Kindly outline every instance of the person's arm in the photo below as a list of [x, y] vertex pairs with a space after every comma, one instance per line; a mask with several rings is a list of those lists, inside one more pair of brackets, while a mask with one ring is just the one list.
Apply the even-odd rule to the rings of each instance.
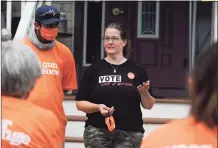
[[150, 81], [148, 80], [148, 76], [146, 70], [142, 68], [140, 72], [140, 84], [137, 88], [140, 94], [141, 98], [141, 103], [143, 108], [145, 109], [149, 109], [149, 110], [154, 106], [155, 102], [155, 97], [154, 99], [153, 95], [150, 85]]
[[143, 85], [138, 86], [138, 90], [141, 96], [141, 103], [144, 109], [148, 109], [150, 110], [153, 106], [155, 104], [155, 100], [154, 97], [151, 96], [148, 90], [149, 90], [150, 86], [150, 82], [148, 80], [147, 82], [142, 84]]
[[88, 67], [84, 73], [84, 74], [80, 83], [76, 96], [75, 101], [76, 99], [76, 104], [77, 110], [83, 111], [83, 112], [87, 113], [91, 113], [98, 112], [99, 110], [98, 105], [90, 102], [90, 96], [92, 89], [92, 88], [95, 83], [95, 70], [93, 65], [92, 65]]
[[149, 95], [150, 96], [141, 96], [142, 104], [142, 105], [144, 109], [148, 109], [148, 110], [152, 109], [155, 103], [155, 99], [153, 97]]
[[112, 114], [114, 110], [113, 108], [110, 108], [103, 104], [96, 104], [91, 102], [90, 99], [90, 94], [93, 86], [96, 82], [95, 83], [94, 72], [95, 71], [93, 65], [89, 66], [85, 72], [79, 87], [76, 97], [76, 105], [77, 109], [86, 113], [90, 113], [99, 112], [104, 116], [107, 116], [108, 114]]
[[114, 108], [112, 107], [110, 108], [103, 104], [98, 104], [92, 103], [88, 101], [76, 101], [76, 105], [77, 109], [86, 113], [90, 113], [99, 112], [104, 116], [112, 115], [114, 111]]
[[43, 130], [41, 130], [43, 133], [40, 140], [38, 144], [40, 147], [53, 148], [62, 148], [62, 147], [64, 143], [64, 137], [62, 137], [60, 136], [63, 131], [62, 127], [60, 123], [55, 115], [55, 114], [48, 110], [44, 110], [44, 108], [41, 113], [44, 115], [42, 116], [41, 116], [38, 118], [37, 118], [42, 125], [41, 126]]
[[93, 103], [91, 103], [89, 99], [90, 99], [90, 94], [93, 86], [95, 82], [94, 77], [94, 69], [93, 65], [92, 65], [88, 67], [84, 73], [83, 77], [79, 86], [78, 92], [77, 92], [75, 100], [76, 100], [76, 105], [77, 109], [86, 113], [92, 113], [97, 112], [99, 111], [98, 106], [97, 104]]
[[75, 61], [73, 56], [70, 50], [68, 49], [66, 49], [66, 53], [65, 58], [63, 62], [63, 74], [62, 87], [65, 95], [69, 93], [70, 91], [78, 89], [77, 88], [77, 79], [76, 70]]
[[64, 143], [58, 136], [59, 136], [60, 132], [61, 128], [62, 129], [58, 121], [59, 120], [53, 120], [55, 121], [51, 122], [52, 120], [49, 121], [53, 124], [53, 130], [54, 130], [51, 136], [51, 142], [47, 144], [51, 144], [50, 145], [46, 147], [58, 148], [62, 148], [62, 147]]
[[82, 101], [76, 101], [76, 105], [77, 109], [86, 113], [92, 113], [100, 111], [99, 110], [99, 105], [94, 103], [92, 103], [88, 101], [84, 101], [86, 100]]

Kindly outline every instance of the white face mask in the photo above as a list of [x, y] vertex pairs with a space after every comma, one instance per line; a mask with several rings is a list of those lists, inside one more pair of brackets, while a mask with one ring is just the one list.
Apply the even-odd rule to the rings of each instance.
[[35, 30], [33, 27], [32, 32], [30, 36], [30, 39], [32, 43], [40, 49], [45, 50], [50, 49], [54, 46], [55, 42], [55, 41], [48, 43], [44, 44], [39, 41], [36, 35]]

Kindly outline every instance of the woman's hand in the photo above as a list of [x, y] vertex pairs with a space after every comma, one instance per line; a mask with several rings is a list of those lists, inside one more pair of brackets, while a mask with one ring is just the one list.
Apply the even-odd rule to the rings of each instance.
[[99, 104], [98, 107], [98, 109], [102, 115], [103, 116], [111, 116], [112, 115], [114, 111], [114, 107], [112, 107], [110, 108], [103, 104]]
[[142, 85], [137, 86], [138, 91], [141, 95], [146, 96], [150, 93], [148, 91], [150, 87], [150, 81], [149, 80], [145, 83], [144, 81]]
[[141, 101], [143, 108], [147, 109], [151, 109], [153, 106], [155, 102], [155, 100], [150, 94], [148, 90], [149, 90], [150, 86], [150, 81], [145, 82], [147, 83], [143, 82], [143, 84], [138, 86], [137, 88], [139, 93], [140, 93], [141, 97]]

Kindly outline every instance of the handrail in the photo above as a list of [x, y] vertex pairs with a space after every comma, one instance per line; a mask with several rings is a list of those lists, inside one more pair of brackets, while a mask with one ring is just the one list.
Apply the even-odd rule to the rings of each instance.
[[[175, 98], [177, 99], [170, 98], [160, 99], [158, 98], [154, 100], [156, 101], [154, 102], [159, 103], [170, 103], [185, 104], [190, 104], [191, 102], [191, 100], [190, 99], [182, 98]], [[68, 101], [72, 100], [70, 101], [75, 101], [75, 95], [71, 95], [73, 96], [66, 96], [65, 95], [64, 100]]]

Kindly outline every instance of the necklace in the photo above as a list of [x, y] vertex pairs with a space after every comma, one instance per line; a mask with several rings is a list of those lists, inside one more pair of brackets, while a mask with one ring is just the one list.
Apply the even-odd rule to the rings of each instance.
[[[109, 61], [109, 63], [113, 69], [113, 72], [116, 73], [116, 68], [117, 70], [118, 66], [122, 65], [121, 64], [116, 66], [115, 68]], [[110, 61], [111, 61], [109, 58], [107, 59]]]
[[114, 70], [113, 72], [116, 73], [116, 70], [119, 65], [115, 66], [117, 67], [115, 69], [114, 66], [111, 64], [110, 64]]

